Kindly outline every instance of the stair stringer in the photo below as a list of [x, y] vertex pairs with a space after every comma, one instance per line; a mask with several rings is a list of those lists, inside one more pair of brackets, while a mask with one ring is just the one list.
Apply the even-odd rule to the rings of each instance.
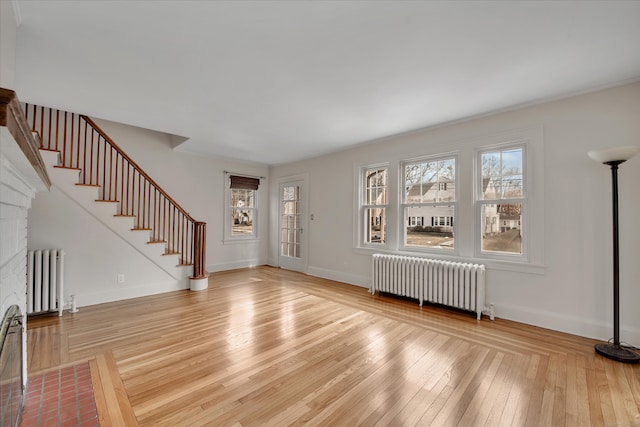
[[116, 216], [118, 206], [118, 202], [95, 201], [99, 198], [100, 187], [78, 185], [79, 177], [81, 170], [55, 167], [59, 164], [59, 152], [47, 150], [40, 150], [53, 186], [54, 186], [76, 204], [141, 254], [180, 283], [183, 287], [187, 287], [187, 279], [192, 272], [192, 265], [184, 266], [178, 265], [179, 259], [179, 254], [164, 254], [166, 246], [162, 243], [149, 243], [152, 233], [142, 230], [133, 230], [135, 217]]

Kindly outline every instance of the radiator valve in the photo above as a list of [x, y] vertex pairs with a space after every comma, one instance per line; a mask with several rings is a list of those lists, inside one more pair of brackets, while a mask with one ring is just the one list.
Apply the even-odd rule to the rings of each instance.
[[76, 298], [74, 294], [73, 293], [70, 297], [71, 313], [75, 313], [78, 312], [76, 300]]
[[490, 302], [489, 306], [485, 306], [485, 309], [483, 310], [483, 314], [488, 315], [491, 321], [495, 319], [494, 310], [494, 304]]

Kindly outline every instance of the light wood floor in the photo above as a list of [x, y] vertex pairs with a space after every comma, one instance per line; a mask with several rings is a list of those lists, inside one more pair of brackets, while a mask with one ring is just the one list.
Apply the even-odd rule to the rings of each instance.
[[28, 366], [31, 374], [79, 361], [90, 360], [99, 413], [103, 426], [291, 425], [368, 426], [458, 425], [463, 426], [640, 426], [640, 366], [607, 361], [593, 352], [595, 341], [498, 319], [477, 321], [473, 315], [462, 314], [383, 296], [370, 296], [365, 289], [267, 267], [213, 274], [207, 291], [198, 292], [183, 291], [83, 308], [76, 314], [28, 319]]

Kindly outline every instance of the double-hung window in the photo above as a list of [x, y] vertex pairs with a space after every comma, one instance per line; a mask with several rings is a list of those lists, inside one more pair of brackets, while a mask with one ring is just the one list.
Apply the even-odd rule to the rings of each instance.
[[452, 156], [408, 162], [403, 163], [402, 172], [404, 190], [401, 203], [404, 221], [404, 246], [414, 249], [426, 248], [450, 250], [454, 249], [455, 221], [455, 216], [457, 200], [456, 189], [456, 158]]
[[226, 239], [244, 239], [257, 237], [257, 195], [260, 182], [259, 178], [248, 177], [236, 175], [230, 175], [228, 179], [225, 235]]
[[363, 221], [362, 239], [363, 245], [381, 245], [386, 243], [388, 199], [388, 168], [385, 166], [367, 167], [363, 168], [361, 178], [363, 183], [362, 187], [360, 214]]
[[477, 181], [477, 203], [478, 209], [480, 253], [484, 255], [489, 255], [523, 257], [525, 254], [523, 240], [523, 227], [526, 223], [526, 210], [525, 149], [525, 145], [514, 145], [487, 150], [480, 152], [478, 157], [479, 165], [479, 177]]

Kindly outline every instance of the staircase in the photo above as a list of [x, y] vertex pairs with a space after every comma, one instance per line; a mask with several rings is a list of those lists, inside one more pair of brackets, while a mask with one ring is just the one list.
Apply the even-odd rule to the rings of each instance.
[[181, 207], [149, 176], [89, 117], [40, 106], [24, 104], [27, 120], [40, 142], [40, 151], [53, 185], [104, 225], [164, 271], [178, 280], [190, 277], [192, 290], [205, 288], [208, 275], [205, 270], [206, 224], [195, 220]]

